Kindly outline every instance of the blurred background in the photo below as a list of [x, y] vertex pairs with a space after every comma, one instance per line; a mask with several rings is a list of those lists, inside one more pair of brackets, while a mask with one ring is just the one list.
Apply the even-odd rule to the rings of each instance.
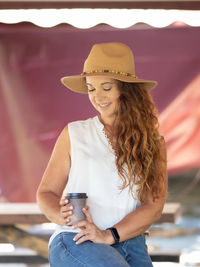
[[163, 1], [154, 2], [148, 1], [93, 1], [89, 2], [81, 1], [74, 2], [66, 1], [0, 1], [0, 195], [0, 200], [10, 202], [35, 202], [36, 191], [48, 161], [57, 137], [66, 124], [71, 121], [85, 119], [97, 114], [90, 104], [86, 95], [73, 93], [65, 88], [60, 82], [60, 77], [81, 73], [84, 62], [93, 44], [103, 42], [122, 42], [130, 46], [135, 56], [136, 73], [137, 77], [159, 81], [158, 85], [151, 93], [159, 112], [160, 130], [166, 139], [168, 157], [169, 191], [167, 202], [180, 202], [182, 210], [182, 215], [175, 224], [165, 224], [152, 226], [152, 234], [148, 240], [149, 246], [153, 249], [179, 249], [183, 255], [180, 264], [187, 264], [186, 254], [200, 263], [199, 255], [200, 245], [200, 142], [200, 1]]

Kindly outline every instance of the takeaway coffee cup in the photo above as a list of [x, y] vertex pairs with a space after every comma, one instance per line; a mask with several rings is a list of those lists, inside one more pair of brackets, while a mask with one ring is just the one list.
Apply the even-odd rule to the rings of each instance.
[[73, 225], [78, 222], [86, 219], [85, 215], [82, 210], [86, 205], [86, 202], [87, 198], [88, 198], [86, 193], [69, 193], [64, 197], [68, 199], [70, 205], [71, 204], [73, 207], [73, 214], [74, 215], [70, 216], [71, 221], [71, 225]]

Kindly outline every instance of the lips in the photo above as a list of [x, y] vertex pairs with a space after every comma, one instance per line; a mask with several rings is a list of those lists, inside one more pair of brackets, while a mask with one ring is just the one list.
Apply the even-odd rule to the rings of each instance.
[[101, 103], [103, 104], [99, 104], [97, 105], [101, 108], [106, 108], [112, 103]]

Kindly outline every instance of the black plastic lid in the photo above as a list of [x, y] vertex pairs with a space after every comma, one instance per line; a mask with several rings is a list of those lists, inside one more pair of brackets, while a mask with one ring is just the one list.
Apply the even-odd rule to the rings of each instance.
[[86, 193], [68, 193], [65, 197], [68, 199], [77, 198], [88, 198]]

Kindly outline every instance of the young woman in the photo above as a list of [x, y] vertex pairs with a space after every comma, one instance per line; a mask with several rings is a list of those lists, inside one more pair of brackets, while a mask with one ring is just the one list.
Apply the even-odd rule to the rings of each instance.
[[[164, 139], [158, 130], [158, 121], [155, 107], [148, 90], [156, 86], [156, 82], [139, 79], [135, 75], [133, 54], [129, 47], [121, 43], [104, 43], [94, 45], [84, 65], [84, 70], [81, 75], [69, 76], [62, 78], [62, 83], [71, 90], [81, 93], [88, 93], [89, 98], [99, 115], [84, 121], [78, 121], [70, 123], [63, 129], [57, 141], [37, 193], [38, 204], [43, 212], [50, 220], [59, 226], [50, 239], [49, 252], [50, 263], [52, 267], [68, 266], [72, 267], [85, 266], [95, 267], [106, 266], [121, 266], [142, 267], [153, 266], [147, 251], [144, 232], [160, 217], [165, 202], [167, 191], [167, 180], [166, 151]], [[88, 204], [83, 210], [87, 218], [77, 223], [72, 227], [71, 220], [73, 213], [73, 208], [64, 197], [65, 193], [85, 192], [88, 196]]]

